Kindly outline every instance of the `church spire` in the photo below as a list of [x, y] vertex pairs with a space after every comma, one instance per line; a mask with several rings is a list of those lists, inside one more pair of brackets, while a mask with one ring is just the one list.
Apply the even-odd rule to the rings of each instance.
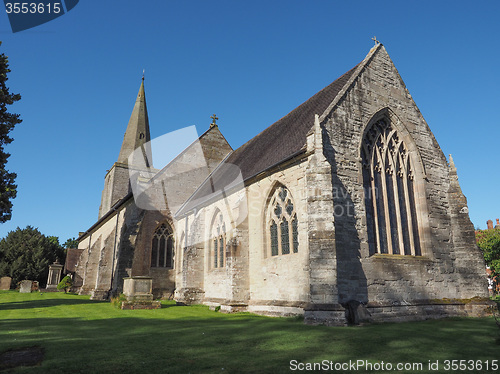
[[144, 76], [143, 76], [137, 97], [124, 137], [118, 159], [118, 163], [129, 164], [129, 157], [137, 148], [142, 148], [141, 156], [141, 160], [130, 162], [137, 166], [143, 166], [145, 161], [145, 166], [152, 167], [152, 156], [150, 144], [150, 133], [144, 86]]

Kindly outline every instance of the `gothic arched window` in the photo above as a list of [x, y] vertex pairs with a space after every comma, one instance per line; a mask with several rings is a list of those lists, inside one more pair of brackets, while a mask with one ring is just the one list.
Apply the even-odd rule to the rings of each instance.
[[164, 223], [157, 228], [153, 236], [152, 242], [151, 259], [151, 267], [158, 267], [173, 268], [173, 254], [174, 246], [173, 233], [171, 228], [168, 224]]
[[270, 200], [270, 204], [268, 210], [268, 221], [269, 243], [271, 250], [271, 256], [283, 255], [298, 252], [299, 243], [298, 238], [298, 220], [294, 205], [293, 199], [289, 191], [286, 187], [282, 186], [275, 190], [273, 195]]
[[219, 211], [217, 211], [214, 218], [212, 226], [212, 248], [213, 268], [220, 268], [224, 267], [225, 263], [226, 235], [226, 228], [223, 217], [222, 213]]
[[366, 132], [362, 144], [361, 154], [363, 166], [363, 175], [367, 221], [368, 239], [370, 254], [378, 253], [421, 256], [421, 250], [418, 227], [414, 180], [414, 173], [411, 157], [405, 144], [398, 134], [396, 130], [386, 118], [374, 123]]

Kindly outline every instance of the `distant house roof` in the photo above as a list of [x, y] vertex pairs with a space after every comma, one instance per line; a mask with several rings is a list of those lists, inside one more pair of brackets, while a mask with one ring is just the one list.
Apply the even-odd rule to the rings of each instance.
[[[314, 114], [322, 115], [349, 80], [359, 64], [350, 70], [285, 116], [230, 154], [219, 168], [215, 170], [212, 174], [179, 211], [175, 214], [180, 217], [196, 207], [204, 198], [225, 187], [227, 183], [233, 180], [238, 169], [244, 181], [288, 159], [301, 151], [305, 150], [307, 134], [314, 124]], [[237, 168], [224, 167], [228, 165], [235, 165]]]

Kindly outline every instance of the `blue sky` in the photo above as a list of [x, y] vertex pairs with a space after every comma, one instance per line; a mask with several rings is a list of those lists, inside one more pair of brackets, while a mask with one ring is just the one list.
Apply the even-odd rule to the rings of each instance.
[[106, 171], [116, 160], [139, 87], [143, 68], [146, 72], [146, 93], [152, 138], [187, 126], [196, 125], [200, 134], [208, 128], [212, 113], [218, 114], [220, 129], [235, 149], [280, 118], [362, 60], [372, 46], [374, 34], [382, 41], [445, 154], [453, 154], [462, 188], [468, 199], [471, 218], [475, 226], [485, 228], [485, 220], [500, 217], [500, 204], [496, 193], [500, 182], [498, 169], [500, 129], [498, 116], [500, 76], [496, 68], [500, 59], [499, 2], [423, 1], [250, 1], [147, 1], [81, 1], [70, 13], [38, 27], [12, 35], [6, 14], [0, 11], [0, 51], [8, 55], [11, 69], [8, 84], [12, 92], [21, 93], [22, 100], [10, 108], [25, 120], [13, 132], [14, 142], [6, 149], [12, 154], [7, 168], [17, 173], [18, 196], [14, 201], [13, 220], [0, 225], [0, 238], [17, 227], [36, 226], [43, 234], [59, 236], [62, 242], [89, 228], [96, 220]]

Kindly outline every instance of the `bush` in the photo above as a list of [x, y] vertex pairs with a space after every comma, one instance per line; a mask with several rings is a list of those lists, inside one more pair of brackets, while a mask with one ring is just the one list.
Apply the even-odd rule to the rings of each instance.
[[57, 286], [58, 291], [63, 289], [65, 293], [71, 288], [72, 284], [72, 279], [69, 277], [71, 276], [65, 276], [59, 283]]
[[118, 296], [112, 297], [110, 300], [110, 301], [113, 306], [118, 308], [121, 309], [121, 303], [127, 300], [126, 296], [122, 293]]

